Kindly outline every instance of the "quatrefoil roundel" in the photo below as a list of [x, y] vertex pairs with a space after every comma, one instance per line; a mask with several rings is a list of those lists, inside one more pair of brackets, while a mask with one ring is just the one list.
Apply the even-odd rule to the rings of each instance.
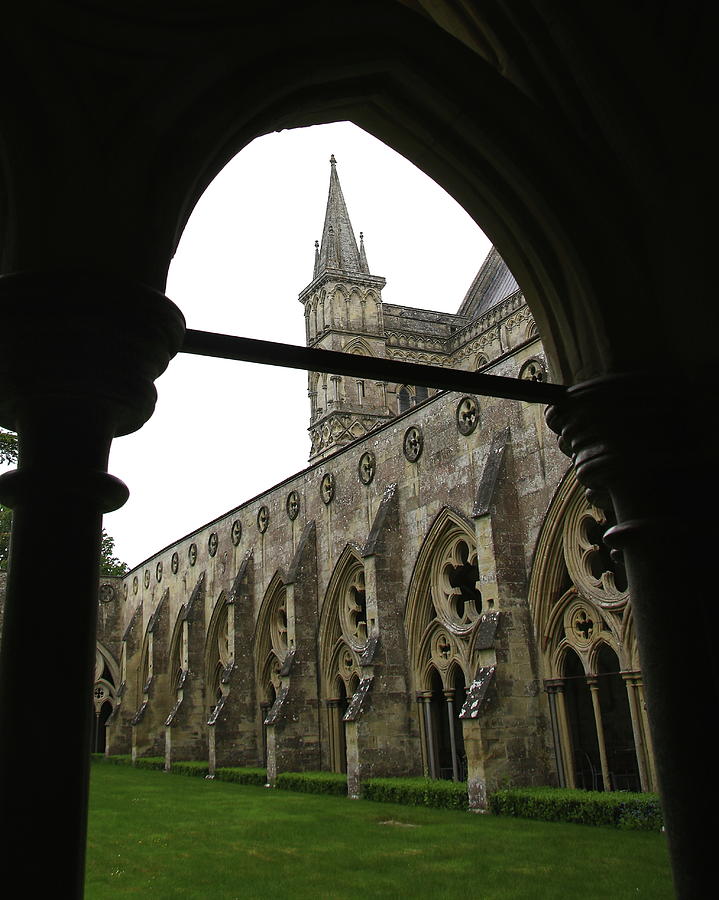
[[335, 494], [335, 481], [334, 476], [330, 473], [325, 473], [322, 479], [320, 487], [320, 491], [322, 499], [325, 505], [329, 505], [333, 499]]
[[179, 567], [179, 555], [177, 552], [173, 552], [171, 559], [171, 570], [173, 574], [177, 574]]
[[242, 534], [242, 525], [240, 520], [234, 520], [231, 527], [231, 539], [234, 546], [238, 546], [241, 540]]
[[358, 466], [358, 472], [360, 481], [365, 485], [369, 485], [372, 481], [375, 475], [376, 467], [376, 460], [374, 454], [367, 450], [360, 458]]
[[196, 543], [192, 542], [189, 547], [188, 556], [190, 566], [194, 566], [196, 564], [198, 551]]
[[270, 516], [268, 507], [264, 505], [259, 508], [257, 515], [257, 524], [259, 532], [264, 534], [267, 530]]
[[298, 517], [300, 506], [300, 499], [297, 491], [293, 490], [287, 495], [286, 506], [287, 514], [290, 520], [294, 521]]
[[411, 462], [416, 462], [421, 456], [423, 448], [423, 438], [421, 430], [416, 426], [411, 426], [405, 433], [403, 443], [404, 456]]
[[477, 400], [471, 396], [465, 396], [460, 401], [456, 410], [456, 414], [457, 428], [461, 434], [467, 436], [474, 432], [479, 422], [479, 406]]

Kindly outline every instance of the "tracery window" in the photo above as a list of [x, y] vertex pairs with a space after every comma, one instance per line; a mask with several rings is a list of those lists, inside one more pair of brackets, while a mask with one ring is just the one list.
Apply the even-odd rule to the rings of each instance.
[[597, 790], [650, 790], [655, 788], [642, 683], [626, 575], [621, 560], [615, 558], [604, 543], [603, 535], [615, 521], [613, 512], [592, 505], [571, 471], [556, 493], [538, 543], [530, 587], [529, 598], [537, 634], [548, 699], [559, 784]]
[[346, 772], [346, 753], [344, 715], [362, 677], [360, 659], [374, 628], [374, 620], [370, 613], [366, 589], [364, 566], [356, 549], [348, 545], [341, 556], [330, 579], [321, 614], [320, 630], [321, 689], [325, 707], [329, 758], [332, 771]]
[[406, 626], [416, 690], [419, 729], [421, 734], [424, 770], [432, 778], [466, 779], [463, 724], [458, 718], [466, 697], [466, 688], [471, 682], [477, 667], [472, 639], [480, 620], [483, 606], [475, 540], [471, 523], [452, 510], [444, 509], [434, 522], [420, 550], [408, 597]]

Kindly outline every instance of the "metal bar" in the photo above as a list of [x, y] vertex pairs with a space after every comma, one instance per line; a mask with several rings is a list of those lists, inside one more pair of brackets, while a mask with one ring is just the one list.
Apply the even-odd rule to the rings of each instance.
[[339, 352], [188, 329], [180, 352], [264, 364], [405, 384], [415, 385], [535, 403], [554, 404], [563, 400], [568, 390], [565, 386], [394, 360]]

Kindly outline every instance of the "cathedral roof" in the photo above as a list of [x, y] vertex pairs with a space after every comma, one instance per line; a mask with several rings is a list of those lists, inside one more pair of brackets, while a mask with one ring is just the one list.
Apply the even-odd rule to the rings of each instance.
[[519, 290], [519, 286], [506, 264], [496, 249], [492, 247], [474, 279], [456, 315], [465, 316], [473, 320], [477, 318], [510, 295]]
[[315, 258], [314, 279], [327, 269], [339, 270], [352, 274], [370, 274], [361, 233], [361, 246], [358, 248], [337, 173], [335, 158], [333, 154], [330, 159], [331, 169], [329, 189], [322, 239], [316, 251]]

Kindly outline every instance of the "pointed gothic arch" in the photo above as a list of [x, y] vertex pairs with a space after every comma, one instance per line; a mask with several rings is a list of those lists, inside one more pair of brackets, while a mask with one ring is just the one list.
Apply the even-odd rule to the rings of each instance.
[[473, 679], [476, 666], [472, 640], [482, 609], [475, 535], [472, 523], [461, 512], [445, 506], [435, 518], [422, 544], [412, 573], [405, 612], [405, 626], [410, 663], [410, 672], [418, 701], [418, 718], [423, 747], [425, 768], [430, 777], [466, 778], [466, 765], [462, 726], [458, 719], [466, 694], [466, 689]]
[[95, 715], [95, 721], [92, 742], [93, 752], [100, 753], [105, 752], [106, 734], [106, 723], [114, 711], [117, 700], [117, 690], [120, 685], [120, 667], [107, 647], [98, 640], [96, 646], [95, 671], [92, 698]]
[[320, 696], [326, 710], [330, 765], [333, 771], [346, 771], [345, 727], [342, 718], [361, 678], [360, 656], [374, 627], [368, 616], [365, 591], [364, 568], [359, 545], [348, 542], [336, 563], [329, 580], [321, 610], [318, 634], [320, 669]]
[[206, 634], [204, 657], [204, 667], [207, 703], [211, 711], [226, 693], [227, 689], [223, 682], [223, 675], [229, 671], [234, 661], [234, 604], [228, 603], [228, 595], [223, 590], [215, 602]]
[[603, 544], [602, 535], [611, 522], [613, 513], [591, 506], [573, 471], [569, 470], [554, 495], [536, 546], [528, 597], [539, 650], [540, 667], [548, 697], [559, 783], [593, 789], [654, 789], [642, 679], [625, 573]]
[[272, 688], [277, 689], [276, 676], [272, 673], [278, 673], [291, 649], [288, 636], [285, 576], [283, 570], [277, 570], [272, 576], [259, 609], [253, 640], [255, 668], [259, 695], [265, 698], [269, 696]]

